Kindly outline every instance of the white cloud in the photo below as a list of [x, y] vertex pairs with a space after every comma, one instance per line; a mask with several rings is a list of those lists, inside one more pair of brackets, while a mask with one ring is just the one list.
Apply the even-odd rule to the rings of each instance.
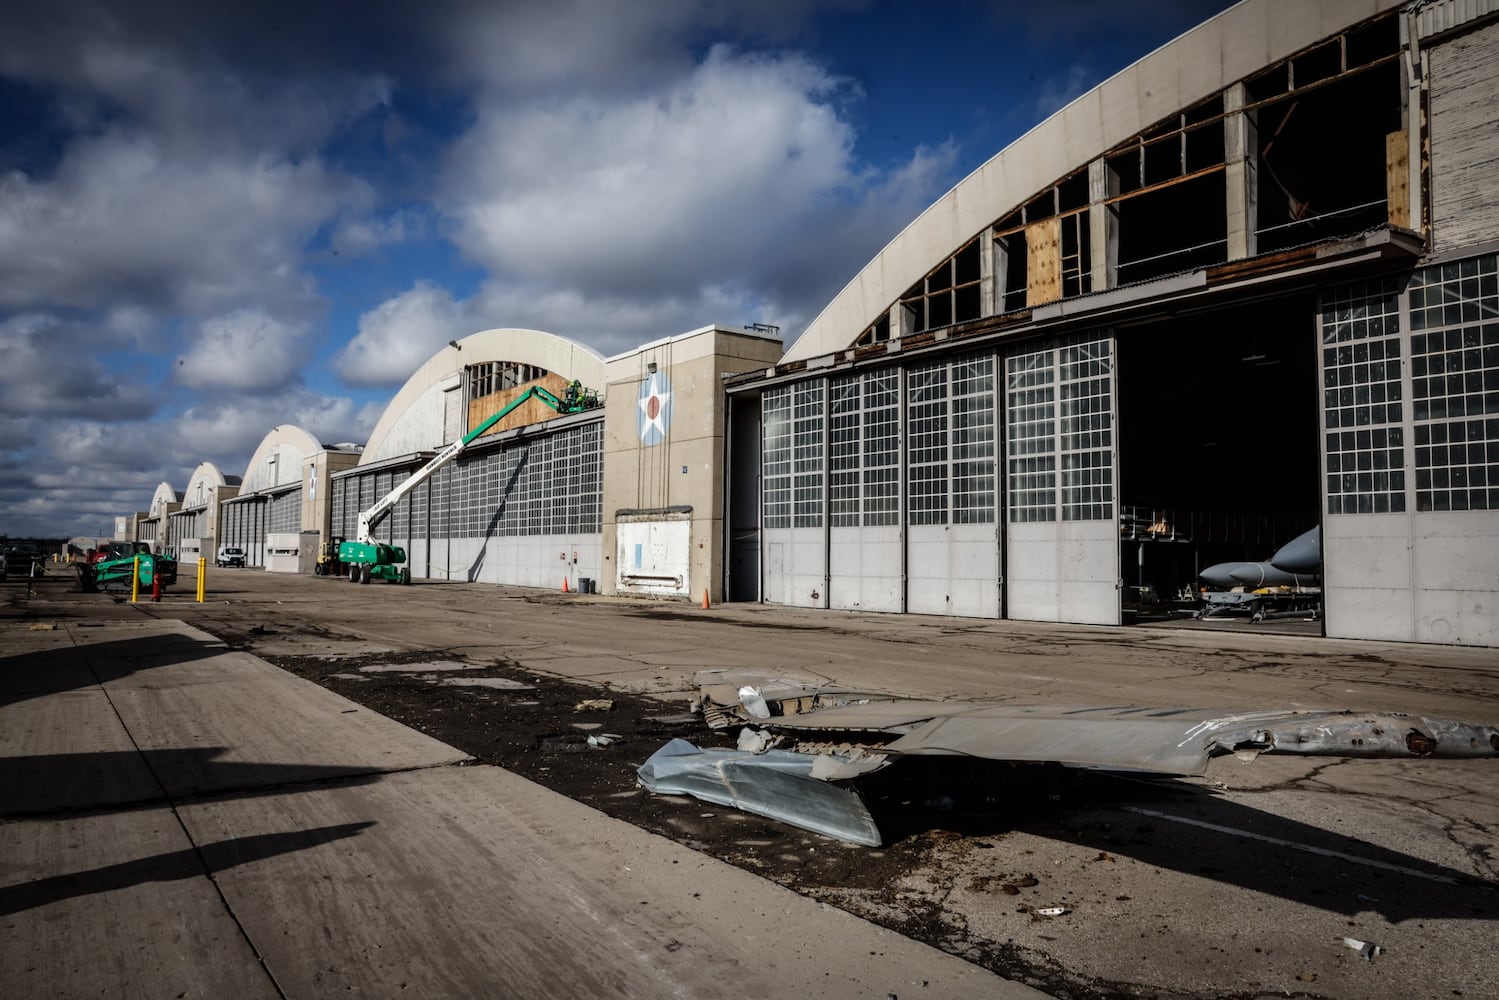
[[773, 322], [792, 333], [941, 189], [955, 157], [954, 145], [918, 150], [906, 165], [888, 174], [864, 169], [854, 159], [855, 130], [839, 112], [839, 103], [854, 94], [850, 86], [798, 54], [748, 55], [715, 46], [699, 65], [646, 91], [614, 97], [589, 95], [517, 106], [497, 101], [484, 106], [473, 129], [453, 148], [441, 189], [459, 247], [491, 275], [472, 310], [486, 326], [529, 325], [577, 337], [602, 350], [628, 346], [631, 337], [653, 337], [710, 323]]
[[224, 158], [208, 152], [198, 157], [168, 151], [159, 140], [145, 134], [115, 131], [75, 143], [50, 178], [35, 180], [16, 171], [0, 178], [0, 306], [27, 307], [42, 303], [78, 308], [135, 304], [203, 313], [253, 300], [306, 301], [310, 288], [296, 266], [304, 243], [324, 221], [336, 215], [349, 186], [314, 160], [294, 162], [265, 155], [249, 161]]
[[461, 249], [491, 272], [552, 284], [562, 280], [598, 291], [650, 296], [737, 278], [749, 284], [765, 270], [765, 256], [791, 234], [804, 230], [809, 213], [821, 217], [855, 179], [851, 162], [853, 131], [826, 102], [839, 83], [802, 57], [743, 56], [716, 47], [696, 70], [653, 93], [622, 100], [594, 97], [485, 110], [474, 128], [455, 148], [443, 186]]
[[414, 211], [405, 210], [391, 213], [383, 217], [365, 216], [354, 216], [342, 219], [330, 237], [330, 244], [336, 252], [353, 256], [368, 255], [388, 246], [396, 245], [428, 236], [426, 222]]
[[191, 348], [179, 361], [173, 378], [180, 383], [193, 388], [219, 388], [243, 391], [274, 389], [295, 378], [308, 356], [305, 324], [285, 322], [258, 309], [243, 309], [202, 322]]
[[427, 282], [421, 283], [367, 312], [360, 319], [358, 333], [338, 354], [335, 364], [341, 376], [350, 383], [361, 385], [399, 385], [447, 341], [461, 338], [476, 331], [466, 309], [454, 301], [450, 292]]
[[360, 404], [346, 397], [329, 396], [301, 389], [295, 389], [275, 395], [220, 398], [185, 410], [174, 422], [174, 433], [181, 449], [195, 456], [195, 463], [206, 459], [218, 461], [226, 474], [240, 474], [263, 437], [278, 425], [289, 424], [302, 428], [323, 443], [364, 442], [383, 409], [383, 403]]
[[0, 322], [0, 408], [0, 412], [20, 416], [53, 416], [107, 413], [119, 421], [148, 416], [156, 409], [153, 387], [137, 373], [111, 372], [90, 355], [98, 340], [97, 331], [82, 330], [48, 313], [29, 313], [10, 317]]

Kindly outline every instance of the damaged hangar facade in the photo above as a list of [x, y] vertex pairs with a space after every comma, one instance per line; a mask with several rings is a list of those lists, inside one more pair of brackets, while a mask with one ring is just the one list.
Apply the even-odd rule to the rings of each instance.
[[1118, 625], [1133, 597], [1192, 597], [1198, 570], [1223, 560], [1263, 560], [1299, 534], [1321, 527], [1324, 630], [1328, 636], [1499, 645], [1499, 11], [1492, 0], [1427, 2], [1247, 0], [1168, 44], [1073, 102], [978, 169], [913, 222], [848, 284], [773, 367], [730, 382], [729, 596], [814, 607]]
[[[602, 593], [780, 603], [799, 607], [1117, 625], [1136, 619], [1143, 605], [1195, 604], [1199, 571], [1218, 562], [1262, 560], [1311, 529], [1320, 530], [1322, 628], [1327, 636], [1499, 646], [1499, 1], [1244, 0], [1081, 96], [965, 178], [882, 249], [785, 351], [774, 330], [706, 327], [605, 358], [568, 339], [535, 330], [491, 329], [452, 341], [423, 364], [391, 400], [366, 446], [326, 446], [292, 426], [271, 431], [237, 483], [209, 469], [181, 495], [162, 483], [151, 517], [246, 549], [251, 565], [306, 571], [321, 539], [354, 537], [360, 514], [494, 414], [516, 407], [397, 504], [374, 535], [406, 550], [410, 576], [555, 588], [588, 580]], [[599, 403], [565, 411], [549, 403], [577, 384]]]

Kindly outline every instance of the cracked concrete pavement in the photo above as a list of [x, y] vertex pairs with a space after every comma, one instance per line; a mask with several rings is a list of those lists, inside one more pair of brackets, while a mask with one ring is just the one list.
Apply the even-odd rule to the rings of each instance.
[[[1484, 996], [1499, 979], [1499, 957], [1490, 946], [1499, 907], [1499, 800], [1494, 761], [1382, 761], [1262, 757], [1251, 764], [1221, 758], [1203, 778], [1172, 782], [1096, 781], [1058, 808], [995, 818], [990, 830], [920, 833], [922, 862], [882, 893], [818, 886], [807, 894], [868, 919], [902, 926], [923, 920], [927, 938], [955, 954], [992, 966], [1019, 963], [1049, 992], [1065, 996], [1257, 997]], [[76, 617], [180, 619], [266, 655], [327, 657], [383, 650], [431, 650], [434, 659], [498, 662], [686, 705], [694, 672], [712, 667], [787, 670], [902, 696], [1026, 702], [1384, 710], [1499, 723], [1499, 658], [1492, 650], [1331, 640], [1269, 629], [1248, 633], [1156, 627], [1127, 629], [818, 612], [752, 605], [709, 608], [457, 584], [386, 588], [234, 570], [210, 575], [210, 602], [198, 606], [175, 595], [166, 604], [134, 607], [42, 593], [7, 617], [38, 622]], [[1372, 962], [1343, 946], [1344, 936], [1377, 942], [1385, 952]], [[1069, 909], [1062, 918], [1037, 918], [1044, 905]]]

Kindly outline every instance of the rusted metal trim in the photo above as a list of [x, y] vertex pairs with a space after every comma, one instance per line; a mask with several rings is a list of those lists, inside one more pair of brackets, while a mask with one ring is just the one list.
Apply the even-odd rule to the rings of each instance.
[[1208, 176], [1225, 170], [1227, 165], [1221, 163], [1207, 167], [1160, 182], [1135, 189], [1129, 192], [1106, 199], [1102, 204], [1113, 205], [1130, 199]]

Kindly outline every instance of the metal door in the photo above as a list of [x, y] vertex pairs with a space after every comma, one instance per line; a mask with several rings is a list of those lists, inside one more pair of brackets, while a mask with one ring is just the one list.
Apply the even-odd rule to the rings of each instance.
[[1109, 624], [1120, 623], [1118, 519], [1114, 485], [1117, 480], [1115, 447], [1114, 342], [1111, 333], [1096, 333], [1054, 342], [1042, 348], [1006, 358], [1006, 601], [1008, 616], [1014, 619]]

